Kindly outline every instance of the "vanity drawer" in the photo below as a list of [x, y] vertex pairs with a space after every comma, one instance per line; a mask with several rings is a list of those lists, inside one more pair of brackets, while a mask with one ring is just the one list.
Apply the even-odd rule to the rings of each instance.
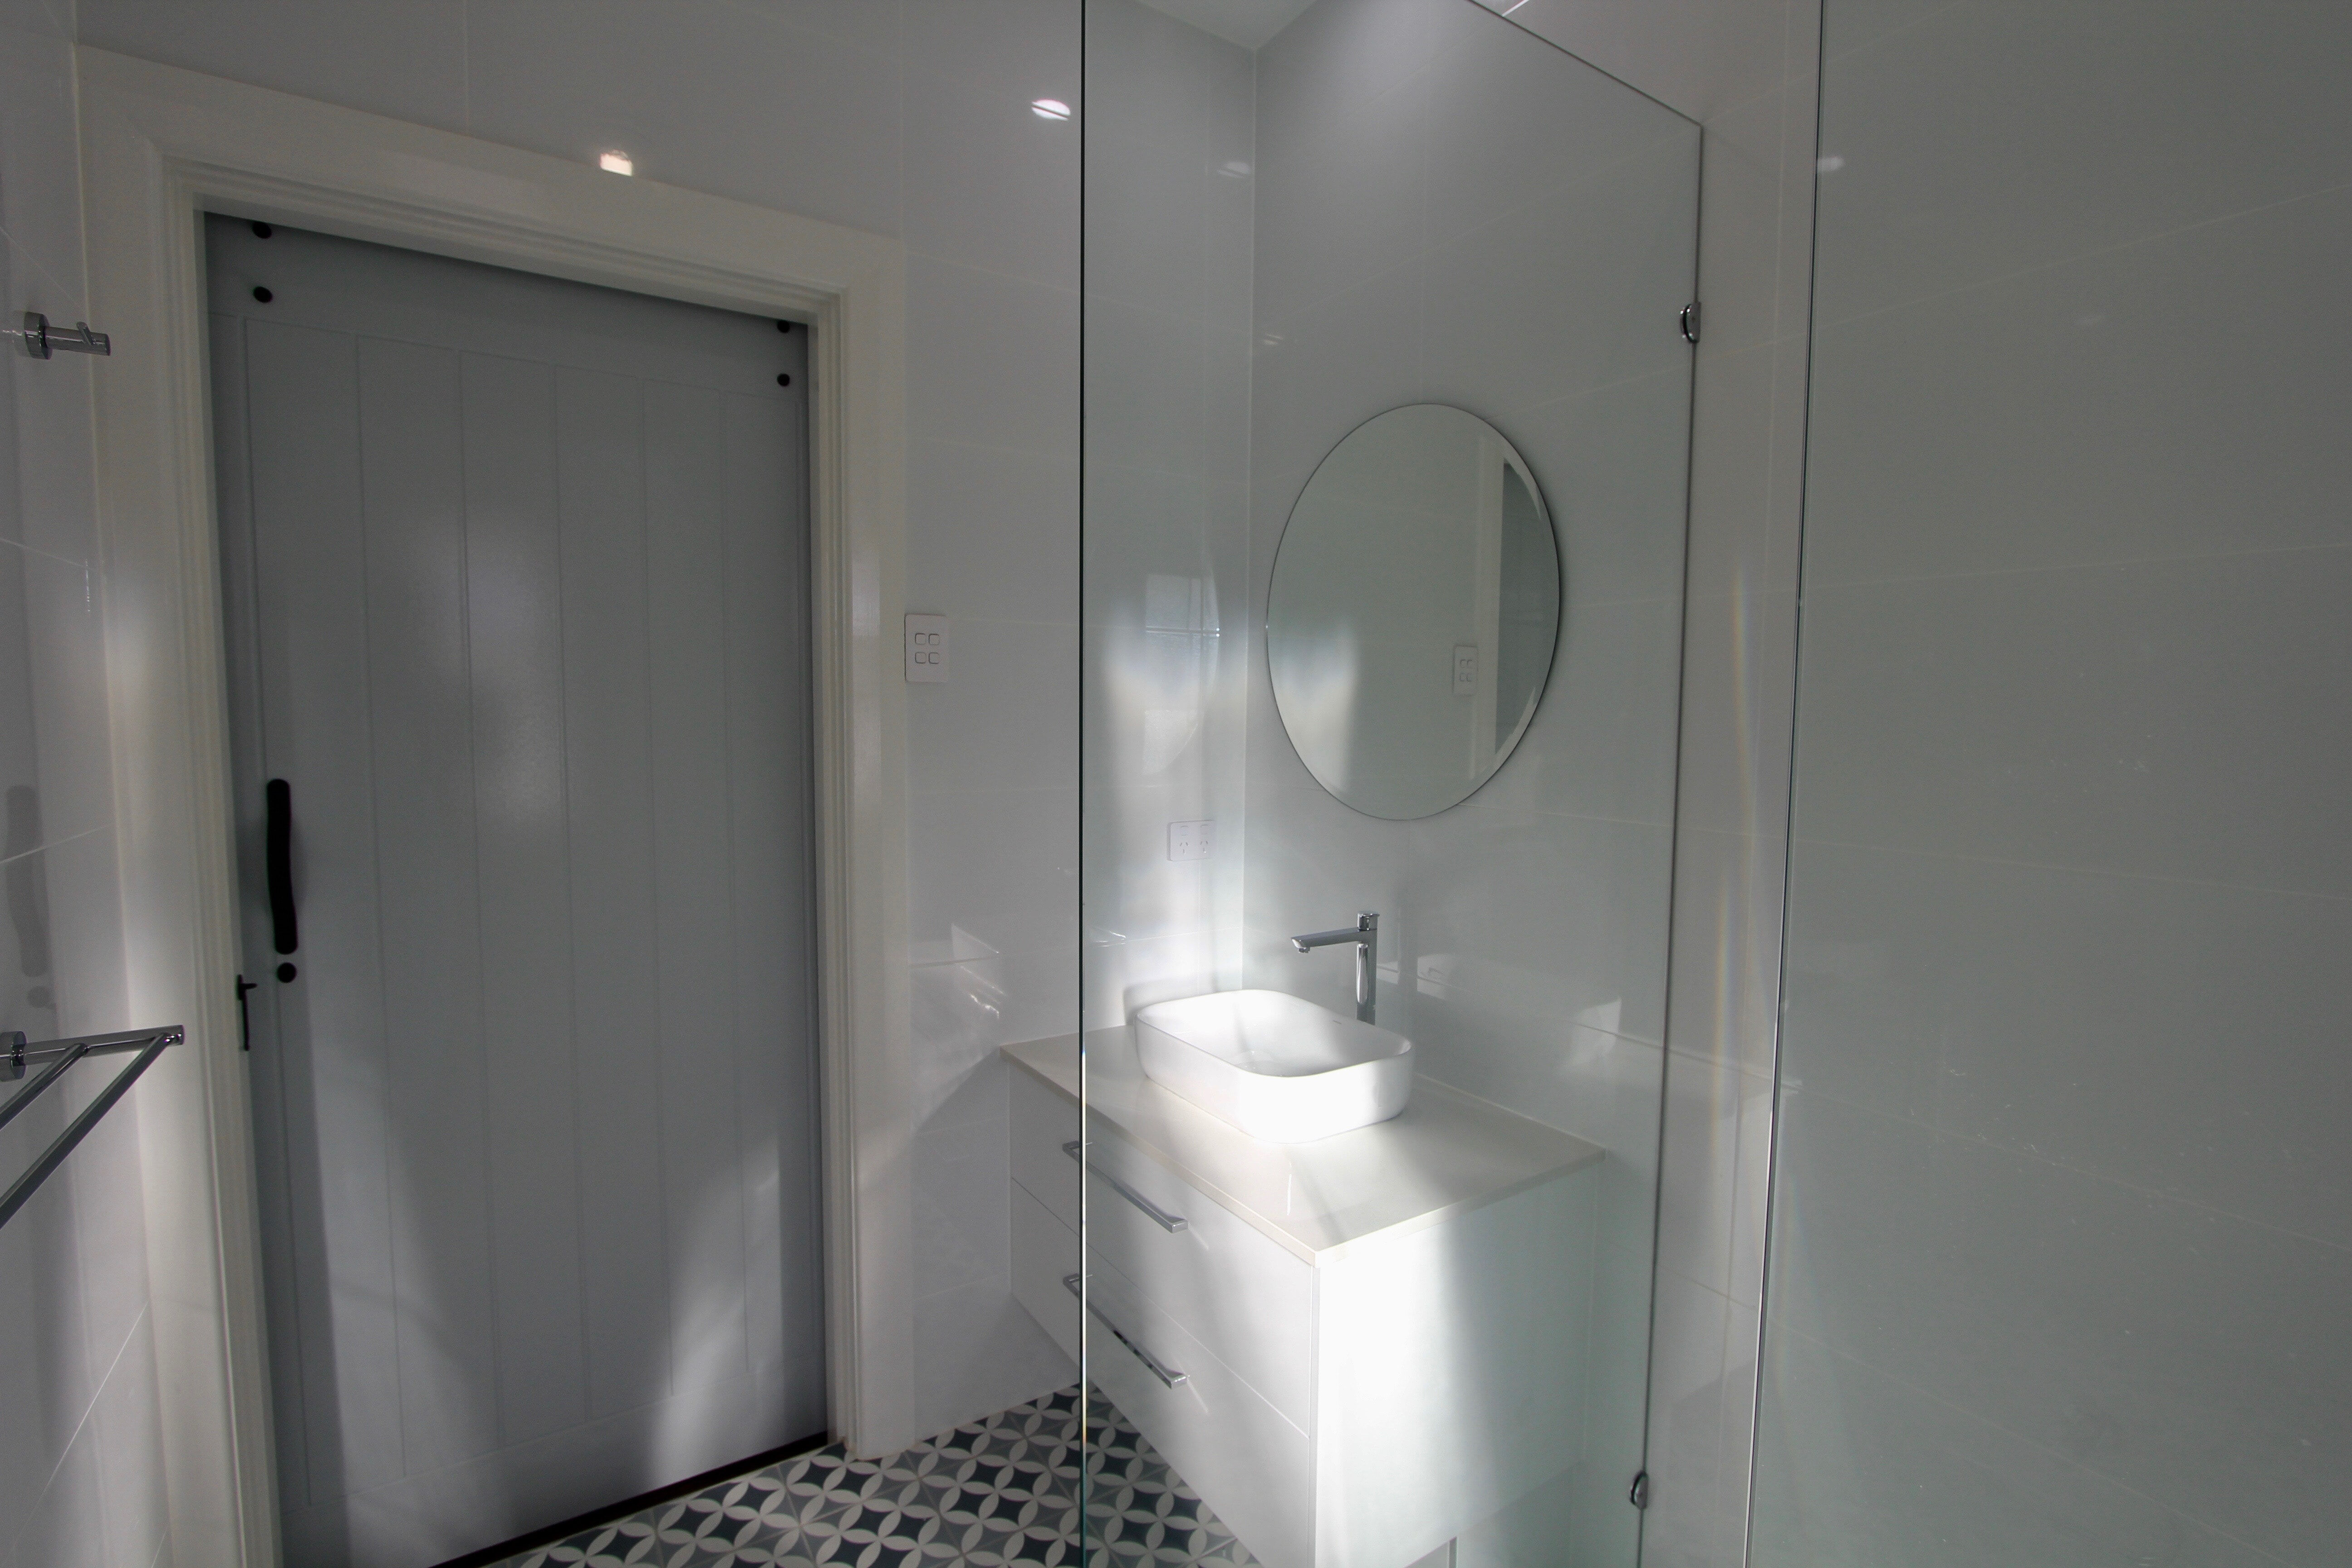
[[[1095, 1310], [1087, 1369], [1097, 1385], [1267, 1568], [1309, 1568], [1313, 1562], [1314, 1500], [1308, 1437], [1173, 1320], [1147, 1301], [1136, 1285], [1097, 1253], [1089, 1253], [1091, 1305]], [[1171, 1388], [1160, 1374], [1182, 1374]]]
[[[1089, 1154], [1087, 1198], [1087, 1241], [1155, 1308], [1168, 1315], [1295, 1424], [1305, 1426], [1313, 1410], [1314, 1268], [1098, 1122]], [[1182, 1220], [1181, 1228], [1171, 1231], [1160, 1218]]]
[[1083, 1364], [1080, 1301], [1067, 1290], [1063, 1280], [1079, 1270], [1081, 1251], [1077, 1234], [1060, 1221], [1018, 1182], [1011, 1184], [1011, 1270], [1014, 1298], [1073, 1361]]
[[1081, 1138], [1081, 1120], [1076, 1105], [1020, 1068], [1009, 1069], [1012, 1177], [1074, 1232], [1081, 1226], [1080, 1173], [1076, 1163], [1063, 1152], [1063, 1146]]

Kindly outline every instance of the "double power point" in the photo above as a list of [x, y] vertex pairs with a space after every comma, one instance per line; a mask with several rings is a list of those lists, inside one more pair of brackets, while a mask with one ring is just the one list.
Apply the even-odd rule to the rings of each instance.
[[1170, 861], [1198, 861], [1209, 859], [1212, 852], [1213, 823], [1208, 821], [1169, 823], [1167, 857]]

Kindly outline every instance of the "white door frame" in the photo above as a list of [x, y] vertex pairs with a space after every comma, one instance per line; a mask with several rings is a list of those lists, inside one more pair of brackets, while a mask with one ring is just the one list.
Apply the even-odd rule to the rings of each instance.
[[115, 345], [93, 375], [108, 692], [131, 1012], [139, 1021], [185, 1022], [188, 1044], [163, 1057], [136, 1090], [173, 1557], [185, 1568], [278, 1563], [278, 1521], [247, 1086], [233, 984], [240, 951], [207, 364], [202, 215], [218, 212], [809, 323], [821, 1075], [824, 1083], [829, 1410], [835, 1433], [860, 1453], [887, 1452], [912, 1439], [912, 1237], [908, 1129], [905, 703], [896, 668], [905, 531], [904, 255], [897, 240], [84, 47], [77, 49], [90, 316]]

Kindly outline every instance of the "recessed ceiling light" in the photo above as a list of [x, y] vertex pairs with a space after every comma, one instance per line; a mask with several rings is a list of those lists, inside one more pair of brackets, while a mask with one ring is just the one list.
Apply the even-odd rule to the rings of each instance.
[[1060, 100], [1052, 99], [1042, 99], [1033, 101], [1031, 108], [1038, 117], [1051, 121], [1068, 121], [1071, 117], [1072, 111], [1069, 105]]
[[628, 154], [616, 151], [607, 151], [599, 156], [599, 167], [604, 171], [625, 176], [633, 175], [634, 170], [633, 161]]

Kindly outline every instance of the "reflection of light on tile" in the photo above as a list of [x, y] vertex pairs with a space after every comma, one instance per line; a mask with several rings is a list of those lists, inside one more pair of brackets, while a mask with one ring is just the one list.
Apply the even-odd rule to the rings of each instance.
[[1223, 176], [1234, 178], [1246, 178], [1252, 172], [1251, 164], [1239, 160], [1232, 160], [1220, 165], [1217, 172]]
[[917, 965], [973, 962], [1000, 956], [1000, 950], [952, 922], [946, 939], [931, 939], [911, 942], [909, 962]]
[[1456, 962], [1456, 954], [1440, 952], [1423, 955], [1416, 964], [1415, 987], [1420, 994], [1437, 999], [1446, 999], [1450, 993], [1450, 983]]
[[1170, 709], [1146, 709], [1140, 770], [1148, 774], [1162, 773], [1189, 745], [1200, 728], [1201, 713], [1196, 708]]
[[599, 156], [599, 167], [604, 171], [625, 176], [633, 175], [634, 166], [632, 158], [626, 153], [616, 151], [607, 151]]
[[1042, 119], [1057, 121], [1068, 121], [1073, 111], [1066, 103], [1055, 99], [1042, 99], [1032, 102], [1033, 112]]
[[1157, 573], [1146, 574], [1144, 600], [1144, 617], [1147, 629], [1218, 633], [1220, 629], [1214, 582], [1204, 577]]

